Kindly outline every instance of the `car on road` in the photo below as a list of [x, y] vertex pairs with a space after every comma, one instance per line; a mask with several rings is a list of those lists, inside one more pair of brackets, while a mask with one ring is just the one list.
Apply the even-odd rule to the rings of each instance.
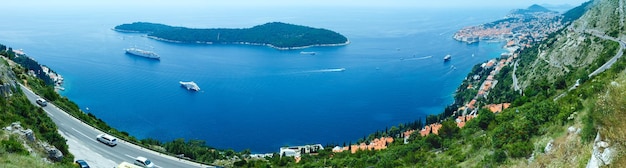
[[96, 139], [101, 142], [106, 144], [110, 146], [116, 146], [117, 144], [117, 139], [114, 137], [107, 134], [99, 134]]
[[76, 160], [75, 163], [81, 168], [90, 168], [90, 166], [83, 160]]
[[135, 159], [134, 164], [136, 165], [148, 168], [152, 168], [155, 167], [154, 163], [153, 163], [148, 159], [144, 157], [139, 156]]
[[36, 101], [36, 103], [43, 107], [47, 106], [47, 101], [41, 98], [38, 98]]

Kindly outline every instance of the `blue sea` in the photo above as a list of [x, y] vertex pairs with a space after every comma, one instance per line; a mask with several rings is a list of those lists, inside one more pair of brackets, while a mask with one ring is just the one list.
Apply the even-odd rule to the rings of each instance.
[[[463, 27], [501, 19], [510, 9], [448, 9], [368, 8], [363, 7], [345, 8], [306, 8], [222, 9], [202, 8], [163, 10], [147, 10], [139, 12], [119, 6], [116, 10], [98, 9], [77, 9], [67, 10], [50, 8], [24, 9], [8, 9], [0, 27], [0, 43], [22, 51], [65, 77], [65, 90], [60, 93], [77, 103], [84, 111], [92, 113], [114, 127], [139, 138], [149, 137], [167, 141], [178, 138], [206, 140], [207, 145], [222, 149], [251, 149], [253, 153], [277, 152], [280, 146], [353, 142], [378, 130], [423, 118], [427, 115], [441, 113], [444, 107], [452, 103], [455, 90], [474, 65], [499, 56], [503, 51], [501, 43], [484, 43], [469, 45], [455, 41], [451, 38], [454, 32]], [[146, 38], [144, 34], [121, 33], [111, 30], [115, 25], [143, 21], [198, 28], [243, 28], [276, 21], [329, 29], [349, 37], [351, 44], [340, 47], [317, 47], [298, 50], [284, 51], [262, 46], [179, 44], [158, 41]], [[135, 47], [154, 51], [162, 57], [158, 61], [124, 54], [124, 48]], [[188, 91], [179, 86], [178, 81], [195, 81], [201, 89], [200, 93]], [[449, 53], [453, 60], [444, 64], [443, 57]], [[301, 51], [317, 53], [305, 56]]]

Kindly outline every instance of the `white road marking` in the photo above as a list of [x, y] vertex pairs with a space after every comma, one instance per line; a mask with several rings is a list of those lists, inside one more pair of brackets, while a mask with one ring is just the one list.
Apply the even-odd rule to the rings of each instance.
[[77, 132], [83, 136], [95, 142], [95, 140], [90, 137], [79, 131], [74, 128], [70, 128], [73, 130]]
[[52, 117], [54, 117], [54, 115], [44, 108], [41, 108]]

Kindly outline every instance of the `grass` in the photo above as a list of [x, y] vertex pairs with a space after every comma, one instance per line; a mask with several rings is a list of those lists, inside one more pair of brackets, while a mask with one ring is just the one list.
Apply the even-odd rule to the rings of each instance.
[[626, 97], [623, 96], [626, 95], [626, 79], [622, 74], [616, 81], [611, 83], [605, 94], [601, 96], [597, 102], [598, 109], [591, 115], [597, 123], [599, 127], [598, 129], [602, 138], [619, 151], [614, 157], [613, 164], [609, 167], [620, 167], [626, 164], [626, 152], [623, 150], [626, 143], [626, 119]]

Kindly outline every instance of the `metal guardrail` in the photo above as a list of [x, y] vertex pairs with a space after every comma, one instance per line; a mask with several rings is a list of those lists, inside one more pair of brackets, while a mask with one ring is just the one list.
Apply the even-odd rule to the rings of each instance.
[[[115, 138], [117, 138], [127, 143], [129, 143], [137, 146], [141, 149], [144, 149], [152, 151], [162, 155], [170, 156], [174, 158], [178, 158], [180, 160], [178, 161], [183, 160], [191, 162], [200, 164], [200, 166], [205, 166], [203, 165], [211, 166], [215, 166], [208, 163], [198, 162], [200, 161], [189, 159], [191, 158], [185, 157], [177, 157], [180, 156], [172, 153], [168, 153], [156, 150], [142, 144], [133, 142], [128, 139], [124, 138], [126, 136], [121, 136], [120, 138], [119, 136]], [[75, 114], [67, 111], [72, 111], [61, 107], [57, 106], [52, 102], [48, 101], [48, 105], [51, 105], [56, 108], [60, 110], [88, 126], [89, 126], [94, 129], [96, 129], [104, 133], [110, 133], [110, 131], [106, 131], [98, 127], [94, 126], [87, 122], [83, 120]], [[41, 98], [42, 97], [31, 89], [18, 82], [18, 83], [21, 87], [30, 91]], [[111, 128], [118, 132], [122, 132], [112, 127]], [[79, 109], [84, 115], [86, 113], [85, 112]], [[86, 116], [90, 117], [89, 115]], [[93, 118], [96, 119], [97, 121], [97, 118]]]

